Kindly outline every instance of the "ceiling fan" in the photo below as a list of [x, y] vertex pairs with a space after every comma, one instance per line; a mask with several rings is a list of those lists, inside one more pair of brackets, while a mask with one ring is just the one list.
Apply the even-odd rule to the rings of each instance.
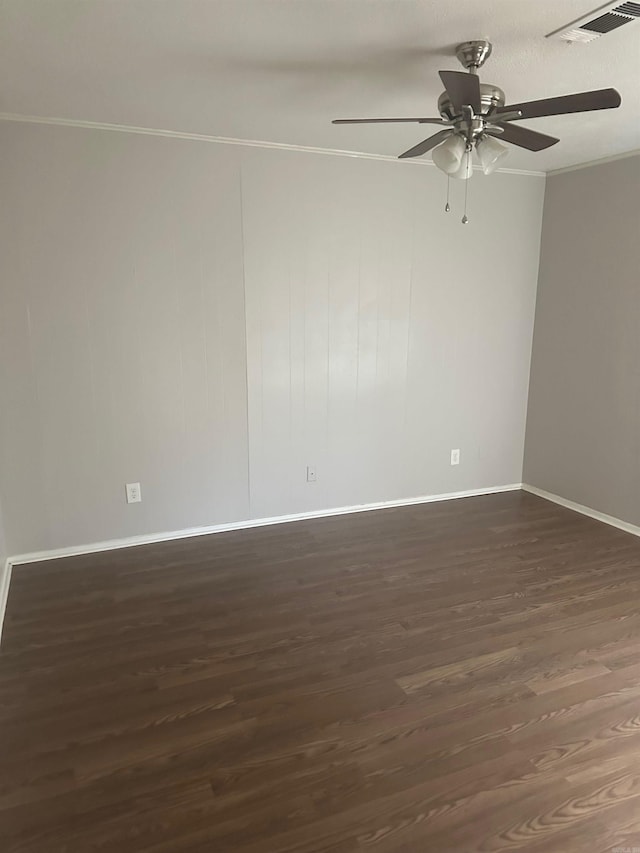
[[458, 45], [454, 54], [469, 73], [461, 71], [439, 71], [445, 90], [438, 99], [439, 118], [405, 118], [335, 119], [333, 124], [380, 123], [409, 122], [441, 126], [438, 132], [399, 155], [400, 159], [418, 157], [433, 149], [433, 160], [440, 169], [452, 177], [467, 179], [472, 173], [471, 154], [475, 148], [485, 174], [490, 174], [509, 150], [494, 138], [533, 151], [540, 151], [558, 143], [559, 139], [512, 123], [517, 120], [595, 110], [615, 108], [621, 104], [621, 96], [615, 89], [609, 88], [520, 103], [505, 105], [505, 93], [494, 84], [480, 83], [477, 73], [491, 54], [492, 44], [485, 40], [472, 40]]

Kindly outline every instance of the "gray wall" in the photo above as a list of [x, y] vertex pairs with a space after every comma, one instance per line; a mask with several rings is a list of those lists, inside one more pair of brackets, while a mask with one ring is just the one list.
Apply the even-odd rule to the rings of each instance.
[[525, 482], [636, 525], [640, 522], [640, 180], [640, 155], [547, 178], [527, 429], [524, 476]]
[[0, 575], [1, 577], [8, 555], [4, 531], [4, 523], [2, 511], [2, 507], [0, 504]]
[[[160, 138], [4, 123], [0, 127], [1, 171], [4, 202], [0, 207], [2, 278], [0, 296], [0, 360], [3, 366], [0, 460], [0, 481], [8, 549], [11, 554], [240, 519], [248, 516], [245, 351], [238, 150], [228, 146], [212, 147]], [[143, 503], [126, 505], [124, 483], [141, 481]]]
[[[0, 365], [0, 481], [8, 549], [13, 554], [242, 519], [513, 483], [521, 480], [544, 178], [514, 175], [474, 176], [470, 190], [470, 226], [460, 226], [462, 183], [452, 185], [455, 214], [443, 215], [446, 180], [436, 169], [416, 165], [68, 128], [0, 123], [2, 202], [0, 206]], [[126, 505], [124, 483], [141, 481], [143, 503]], [[462, 465], [449, 466], [450, 448], [462, 448]], [[305, 483], [306, 465], [317, 466], [317, 483]], [[500, 248], [500, 264], [492, 264], [489, 246]]]
[[[470, 225], [461, 226], [461, 182], [453, 182], [455, 214], [443, 214], [447, 180], [434, 167], [251, 149], [243, 153], [243, 198], [248, 361], [249, 439], [252, 513], [262, 516], [520, 482], [544, 179], [498, 174], [491, 179], [475, 174], [470, 189]], [[501, 269], [481, 263], [496, 234], [501, 235]], [[318, 482], [310, 487], [303, 477], [307, 463], [317, 465]], [[461, 467], [450, 467], [450, 449], [462, 449]]]

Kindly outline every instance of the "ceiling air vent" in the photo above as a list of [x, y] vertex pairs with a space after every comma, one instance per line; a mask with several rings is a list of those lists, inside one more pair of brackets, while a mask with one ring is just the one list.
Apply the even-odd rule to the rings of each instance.
[[548, 38], [554, 38], [569, 42], [577, 42], [588, 43], [626, 24], [630, 23], [640, 17], [640, 2], [625, 2], [614, 4], [610, 3], [597, 9], [561, 28], [547, 35]]

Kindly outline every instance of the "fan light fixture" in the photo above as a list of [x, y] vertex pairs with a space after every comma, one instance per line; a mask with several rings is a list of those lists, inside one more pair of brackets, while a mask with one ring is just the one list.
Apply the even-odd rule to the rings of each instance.
[[434, 149], [432, 155], [433, 161], [440, 170], [449, 175], [453, 175], [459, 170], [466, 147], [466, 143], [464, 139], [461, 135], [455, 134], [448, 138]]
[[508, 153], [508, 147], [491, 136], [482, 136], [476, 143], [476, 149], [484, 174], [487, 175], [491, 174]]
[[[451, 136], [433, 150], [432, 158], [435, 165], [443, 172], [451, 177], [465, 180], [470, 178], [472, 173], [471, 157], [465, 157], [465, 152], [470, 153], [470, 150], [464, 138], [459, 133]], [[508, 147], [490, 136], [482, 136], [475, 143], [475, 148], [485, 176], [491, 174], [508, 153]]]

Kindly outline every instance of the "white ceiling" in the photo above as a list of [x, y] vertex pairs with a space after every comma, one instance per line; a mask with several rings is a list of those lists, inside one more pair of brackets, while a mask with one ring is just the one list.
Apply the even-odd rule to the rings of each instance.
[[612, 86], [621, 91], [623, 102], [618, 110], [538, 119], [522, 123], [562, 138], [559, 144], [539, 154], [512, 148], [507, 166], [520, 169], [551, 170], [640, 148], [640, 19], [587, 45], [568, 45], [544, 36], [603, 4], [597, 0], [0, 0], [0, 112], [150, 127], [193, 133], [389, 155], [396, 155], [429, 134], [423, 127], [411, 125], [381, 126], [331, 126], [333, 117], [436, 115], [435, 105], [442, 88], [436, 71], [460, 68], [452, 50], [459, 41], [488, 36], [495, 48], [480, 78], [501, 86], [513, 102]]

